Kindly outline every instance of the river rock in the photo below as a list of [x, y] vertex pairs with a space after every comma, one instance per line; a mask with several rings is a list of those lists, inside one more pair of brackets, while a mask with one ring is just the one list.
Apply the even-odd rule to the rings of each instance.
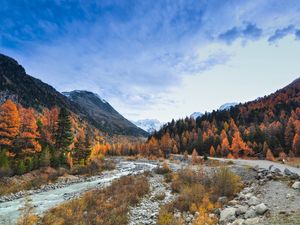
[[296, 173], [292, 173], [290, 176], [291, 179], [296, 180], [300, 178], [300, 176]]
[[235, 213], [236, 215], [236, 209], [232, 207], [228, 207], [230, 208], [226, 208], [221, 211], [220, 216], [220, 221], [221, 223], [224, 222], [222, 223], [227, 222], [231, 222], [235, 220], [236, 218]]
[[254, 209], [252, 208], [251, 208], [246, 212], [244, 217], [247, 219], [249, 218], [253, 218], [256, 217], [256, 213]]
[[260, 203], [259, 199], [257, 197], [253, 196], [248, 200], [248, 203], [247, 201], [248, 205], [252, 206], [257, 205]]
[[238, 205], [237, 207], [236, 214], [238, 216], [243, 215], [247, 212], [248, 208], [247, 206]]
[[296, 189], [300, 189], [300, 182], [298, 181], [296, 181], [292, 186], [292, 188]]
[[285, 168], [284, 170], [284, 174], [288, 176], [292, 175], [292, 173], [289, 169]]
[[257, 218], [251, 218], [247, 219], [244, 221], [244, 225], [256, 225], [260, 224], [260, 219], [256, 217]]
[[239, 219], [235, 220], [235, 221], [230, 224], [232, 225], [243, 225], [245, 220], [243, 219]]
[[255, 209], [256, 214], [261, 215], [263, 215], [268, 209], [268, 208], [264, 203], [260, 203], [262, 204], [256, 205], [254, 211]]

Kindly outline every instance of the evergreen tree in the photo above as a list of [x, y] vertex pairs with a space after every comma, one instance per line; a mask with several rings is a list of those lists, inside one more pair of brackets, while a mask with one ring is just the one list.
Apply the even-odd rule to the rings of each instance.
[[71, 129], [72, 127], [69, 113], [65, 108], [61, 108], [58, 119], [58, 127], [56, 135], [56, 147], [60, 152], [61, 153], [66, 153], [68, 150], [69, 152], [69, 146], [72, 144], [73, 140], [73, 133]]

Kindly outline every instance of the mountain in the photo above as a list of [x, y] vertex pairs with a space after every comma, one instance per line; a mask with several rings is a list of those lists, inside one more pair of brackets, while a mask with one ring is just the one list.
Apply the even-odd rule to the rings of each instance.
[[71, 92], [69, 97], [62, 94], [49, 85], [27, 74], [26, 73], [24, 68], [15, 60], [0, 53], [0, 105], [8, 99], [11, 99], [25, 107], [31, 107], [40, 112], [44, 107], [49, 108], [56, 107], [64, 107], [97, 128], [112, 135], [117, 134], [137, 136], [147, 136], [147, 133], [127, 120], [122, 116], [107, 103], [93, 93], [87, 92]]
[[200, 112], [195, 112], [191, 114], [190, 117], [195, 119], [195, 120], [199, 117], [203, 116], [204, 114]]
[[148, 133], [141, 129], [125, 118], [119, 113], [106, 101], [96, 94], [88, 91], [78, 90], [70, 92], [63, 92], [64, 95], [73, 102], [80, 106], [86, 113], [87, 115], [97, 127], [101, 130], [105, 130], [109, 132], [112, 132], [120, 134], [129, 135], [133, 135], [138, 134], [142, 136], [147, 136]]
[[226, 103], [222, 105], [219, 107], [220, 112], [221, 111], [224, 110], [228, 110], [233, 107], [239, 104], [240, 103]]
[[293, 156], [293, 155], [300, 156], [300, 77], [290, 84], [274, 93], [243, 104], [226, 104], [219, 110], [204, 114], [203, 116], [197, 118], [196, 121], [190, 118], [181, 119], [167, 123], [157, 132], [148, 138], [154, 138], [159, 141], [164, 137], [171, 137], [171, 142], [175, 144], [181, 153], [186, 150], [190, 153], [195, 149], [201, 154], [210, 154], [214, 156], [227, 157], [247, 157], [271, 158], [273, 154], [275, 157], [288, 155]]
[[151, 134], [152, 133], [160, 129], [163, 124], [158, 120], [156, 119], [143, 119], [145, 120], [140, 120], [133, 122], [135, 125], [146, 131]]

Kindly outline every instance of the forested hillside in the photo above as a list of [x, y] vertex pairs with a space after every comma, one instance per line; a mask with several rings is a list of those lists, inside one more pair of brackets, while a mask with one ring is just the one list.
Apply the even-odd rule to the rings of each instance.
[[268, 96], [244, 104], [240, 104], [227, 110], [219, 111], [214, 111], [196, 119], [190, 118], [182, 119], [168, 123], [159, 131], [152, 135], [149, 139], [148, 143], [153, 145], [165, 152], [183, 152], [187, 151], [190, 153], [195, 149], [200, 154], [205, 154], [213, 156], [233, 158], [242, 157], [257, 157], [261, 158], [266, 157], [272, 159], [273, 156], [285, 157], [286, 155], [295, 156], [300, 156], [300, 79], [298, 79], [284, 88]]

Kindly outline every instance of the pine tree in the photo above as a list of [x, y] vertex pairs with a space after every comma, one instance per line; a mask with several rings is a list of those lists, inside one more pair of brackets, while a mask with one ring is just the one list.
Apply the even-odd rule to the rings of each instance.
[[84, 160], [85, 162], [85, 149], [86, 151], [85, 142], [85, 135], [83, 129], [81, 129], [78, 134], [76, 138], [76, 140], [73, 152], [72, 151], [72, 156], [75, 164], [79, 164], [80, 160]]
[[56, 136], [56, 147], [60, 152], [61, 153], [65, 153], [69, 151], [69, 146], [72, 144], [73, 140], [73, 133], [71, 128], [72, 128], [69, 112], [64, 108], [61, 108], [58, 119], [58, 126]]
[[11, 100], [7, 100], [5, 103], [0, 106], [0, 147], [10, 149], [12, 146], [14, 140], [18, 134], [19, 132], [20, 123], [20, 119], [18, 111], [16, 106]]

